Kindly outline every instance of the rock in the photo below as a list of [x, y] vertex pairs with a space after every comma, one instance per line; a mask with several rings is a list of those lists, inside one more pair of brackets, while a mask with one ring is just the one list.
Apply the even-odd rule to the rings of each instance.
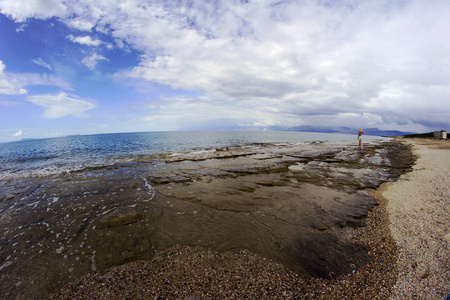
[[172, 180], [172, 181], [176, 183], [183, 183], [192, 181], [192, 179], [187, 177], [181, 176], [177, 176], [170, 179]]
[[321, 160], [320, 161], [327, 163], [340, 163], [344, 161], [341, 159], [337, 159], [330, 158]]
[[319, 231], [324, 231], [328, 230], [328, 227], [324, 226], [321, 226], [317, 228]]
[[133, 223], [139, 220], [140, 216], [137, 211], [133, 208], [119, 208], [102, 218], [99, 222], [98, 227], [101, 228], [115, 227], [128, 224]]
[[274, 186], [285, 186], [289, 185], [289, 183], [288, 181], [280, 180], [272, 180], [268, 179], [266, 180], [262, 180], [255, 183], [257, 184], [270, 187]]
[[244, 184], [242, 185], [238, 187], [237, 186], [237, 190], [245, 192], [253, 192], [257, 189], [256, 188], [254, 185]]
[[107, 274], [99, 276], [99, 279], [113, 279], [114, 277], [112, 274], [108, 273]]
[[155, 177], [150, 180], [153, 182], [159, 184], [167, 184], [173, 181], [168, 178], [162, 177]]

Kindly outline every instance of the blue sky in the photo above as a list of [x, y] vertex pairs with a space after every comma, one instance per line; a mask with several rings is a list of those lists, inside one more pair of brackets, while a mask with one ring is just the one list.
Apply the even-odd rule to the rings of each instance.
[[450, 0], [337, 1], [263, 0], [258, 1], [134, 0], [84, 0], [74, 1], [52, 0], [0, 0], [0, 142], [78, 134], [194, 129], [209, 129], [238, 126], [275, 126], [319, 125], [380, 128], [422, 132], [450, 128]]

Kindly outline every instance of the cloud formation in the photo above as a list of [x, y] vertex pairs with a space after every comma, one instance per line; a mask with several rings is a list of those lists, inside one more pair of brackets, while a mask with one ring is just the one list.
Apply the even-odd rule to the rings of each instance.
[[53, 76], [54, 75], [21, 73], [22, 74], [9, 73], [5, 72], [6, 67], [0, 59], [0, 94], [11, 95], [23, 95], [29, 92], [23, 87], [32, 86], [56, 86], [68, 90], [72, 90], [71, 85], [65, 80], [61, 78]]
[[67, 38], [74, 42], [84, 45], [91, 46], [98, 46], [102, 44], [102, 41], [98, 40], [94, 40], [89, 36], [82, 36], [74, 37], [73, 35], [69, 35]]
[[[60, 1], [54, 0], [28, 1], [5, 0], [1, 9], [18, 20], [28, 17], [41, 18], [55, 16], [70, 27], [85, 31], [86, 35], [69, 38], [75, 42], [92, 46], [100, 45], [100, 40], [93, 40], [88, 34], [94, 30], [112, 35], [118, 45], [128, 45], [143, 53], [139, 65], [120, 75], [169, 86], [175, 89], [195, 92], [213, 99], [206, 106], [222, 113], [222, 119], [235, 119], [237, 123], [251, 122], [262, 125], [290, 125], [336, 123], [391, 128], [429, 126], [433, 123], [448, 125], [450, 86], [450, 40], [445, 38], [449, 34], [450, 4], [446, 1], [431, 0], [383, 1], [281, 1], [277, 0], [257, 1], [209, 1], [194, 0], [168, 1], [116, 0], [107, 2], [99, 0]], [[164, 111], [178, 107], [195, 107], [179, 100], [158, 105], [159, 116], [152, 111], [142, 119], [169, 118]], [[204, 118], [209, 113], [199, 107], [191, 113], [180, 115], [179, 120]], [[88, 68], [94, 69], [99, 60], [107, 60], [104, 56], [95, 53], [82, 61]], [[14, 3], [22, 3], [25, 8], [21, 10]], [[46, 10], [51, 3], [55, 8]]]
[[36, 64], [45, 68], [46, 68], [51, 71], [52, 69], [50, 65], [41, 58], [39, 58], [31, 60]]
[[88, 67], [89, 69], [93, 70], [97, 64], [99, 60], [108, 60], [108, 59], [101, 55], [99, 55], [95, 53], [94, 52], [91, 56], [85, 57], [82, 61], [82, 63]]
[[23, 136], [26, 134], [21, 130], [19, 130], [19, 131], [15, 133], [12, 135], [14, 137], [18, 137]]
[[27, 92], [22, 86], [20, 82], [11, 78], [3, 71], [5, 70], [5, 66], [1, 60], [0, 61], [0, 94], [13, 95], [26, 94]]
[[41, 106], [45, 108], [44, 114], [44, 118], [51, 119], [56, 119], [68, 116], [83, 117], [89, 116], [85, 112], [94, 108], [95, 108], [95, 104], [93, 104], [91, 100], [83, 99], [71, 94], [67, 94], [63, 92], [56, 94], [45, 94], [29, 96], [25, 99], [32, 103]]
[[201, 96], [197, 97], [193, 96], [179, 96], [175, 97], [165, 98], [159, 103], [152, 104], [146, 107], [147, 114], [136, 119], [136, 121], [148, 123], [152, 128], [174, 130], [181, 128], [191, 130], [222, 129], [229, 127], [246, 126], [251, 126], [262, 117], [265, 111], [259, 110], [248, 113], [251, 109], [242, 103], [237, 103], [238, 108], [235, 106], [230, 106], [228, 102]]
[[22, 22], [29, 18], [36, 18], [41, 19], [50, 18], [54, 16], [61, 17], [67, 14], [67, 9], [61, 0], [7, 0], [0, 3], [3, 12], [8, 14], [12, 16], [16, 21]]

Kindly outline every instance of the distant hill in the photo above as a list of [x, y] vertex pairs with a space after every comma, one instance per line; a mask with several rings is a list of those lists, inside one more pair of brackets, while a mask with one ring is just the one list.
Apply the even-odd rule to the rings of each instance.
[[[261, 131], [265, 130], [274, 131], [283, 131], [306, 132], [328, 133], [345, 134], [358, 134], [359, 128], [342, 127], [334, 126], [316, 126], [306, 125], [304, 126], [296, 126], [292, 127], [282, 126], [272, 126], [268, 127], [260, 126], [227, 126], [202, 128], [186, 128], [182, 130], [234, 130], [257, 131]], [[365, 135], [378, 136], [402, 136], [410, 134], [417, 134], [414, 132], [406, 132], [395, 130], [381, 130], [377, 128], [362, 128]]]
[[[275, 130], [289, 131], [308, 132], [328, 133], [349, 134], [357, 134], [359, 129], [359, 128], [342, 127], [320, 126], [312, 126], [306, 125], [308, 126], [296, 126], [282, 129], [282, 127], [272, 127], [268, 129]], [[394, 130], [381, 130], [377, 128], [363, 128], [364, 133], [365, 135], [380, 136], [402, 136], [408, 134], [414, 134], [414, 132], [405, 132]]]

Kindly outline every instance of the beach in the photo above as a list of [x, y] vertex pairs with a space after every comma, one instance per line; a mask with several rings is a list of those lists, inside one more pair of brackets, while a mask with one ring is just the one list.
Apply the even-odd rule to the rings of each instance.
[[[448, 166], [439, 161], [440, 169], [432, 166], [438, 150], [440, 161], [448, 160], [447, 149], [435, 149], [415, 140], [377, 138], [366, 139], [361, 150], [350, 137], [322, 135], [330, 141], [310, 140], [308, 135], [247, 134], [239, 143], [234, 143], [236, 133], [213, 133], [203, 146], [181, 151], [173, 151], [187, 135], [181, 134], [134, 134], [52, 140], [53, 147], [48, 148], [48, 141], [33, 141], [37, 155], [28, 156], [25, 148], [20, 162], [12, 156], [2, 174], [0, 197], [0, 228], [1, 233], [0, 272], [1, 295], [6, 298], [59, 299], [90, 298], [113, 299], [201, 299], [260, 298], [283, 299], [388, 299], [417, 292], [409, 277], [412, 270], [426, 287], [433, 280], [434, 295], [445, 295], [446, 281], [431, 271], [436, 267], [425, 263], [433, 257], [444, 276], [446, 257], [443, 245], [425, 238], [447, 236], [445, 209], [426, 204], [421, 212], [444, 211], [439, 220], [444, 227], [428, 226], [431, 230], [440, 228], [438, 232], [428, 232], [420, 240], [423, 248], [438, 244], [431, 257], [415, 257], [407, 247], [410, 243], [403, 232], [395, 236], [396, 220], [408, 230], [415, 227], [407, 223], [425, 224], [401, 206], [407, 196], [391, 193], [415, 190], [434, 196], [448, 197], [448, 187], [441, 188]], [[155, 136], [165, 141], [171, 136], [169, 151], [135, 152], [155, 144]], [[436, 176], [425, 173], [425, 179], [404, 177], [427, 170], [431, 166]], [[137, 147], [125, 149], [117, 144], [118, 137], [123, 140], [122, 147], [138, 140]], [[431, 179], [438, 184], [430, 190], [420, 187]], [[446, 148], [445, 142], [434, 141], [438, 148]], [[401, 262], [402, 254], [411, 261]], [[80, 149], [74, 156], [72, 149]], [[431, 161], [421, 163], [424, 157]], [[204, 135], [197, 135], [198, 142]]]
[[420, 140], [402, 140], [403, 144], [410, 145], [417, 159], [412, 171], [401, 175], [397, 181], [385, 183], [369, 193], [380, 203], [368, 213], [365, 227], [347, 227], [339, 233], [340, 238], [368, 246], [372, 261], [362, 267], [332, 279], [315, 278], [300, 276], [274, 261], [244, 250], [229, 251], [221, 253], [197, 247], [177, 246], [158, 253], [151, 261], [139, 261], [99, 272], [94, 272], [66, 286], [48, 299], [80, 299], [84, 298], [111, 299], [231, 299], [252, 298], [287, 299], [439, 299], [444, 297], [450, 289], [449, 246], [449, 179], [450, 147], [448, 141]]
[[413, 144], [413, 149], [418, 158], [412, 172], [402, 175], [397, 182], [388, 184], [382, 195], [388, 199], [388, 210], [390, 217], [390, 227], [392, 235], [398, 248], [398, 256], [396, 266], [398, 274], [398, 279], [393, 287], [391, 299], [440, 299], [450, 292], [450, 175], [450, 144], [448, 140], [413, 139], [405, 142]]

